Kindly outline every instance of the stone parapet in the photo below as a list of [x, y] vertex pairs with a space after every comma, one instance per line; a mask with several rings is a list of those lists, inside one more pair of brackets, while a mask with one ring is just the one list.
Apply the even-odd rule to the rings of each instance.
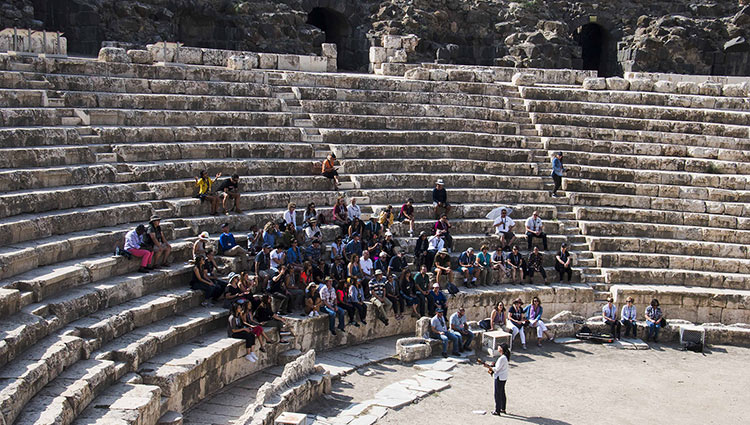
[[56, 55], [67, 55], [67, 38], [62, 36], [62, 33], [58, 32], [8, 28], [0, 31], [0, 51], [5, 52], [9, 51], [31, 53], [36, 53]]

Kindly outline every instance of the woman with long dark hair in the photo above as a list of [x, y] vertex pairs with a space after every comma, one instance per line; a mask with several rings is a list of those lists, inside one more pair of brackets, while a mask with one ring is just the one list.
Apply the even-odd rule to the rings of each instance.
[[504, 343], [498, 348], [500, 355], [492, 370], [494, 385], [495, 409], [492, 413], [492, 415], [500, 416], [501, 413], [506, 414], [507, 397], [506, 396], [505, 388], [508, 377], [509, 366], [509, 362], [511, 354], [508, 344]]

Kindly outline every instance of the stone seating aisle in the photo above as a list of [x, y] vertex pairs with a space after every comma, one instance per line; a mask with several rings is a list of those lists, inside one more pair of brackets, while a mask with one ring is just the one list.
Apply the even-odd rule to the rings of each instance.
[[748, 251], [743, 249], [750, 224], [746, 217], [750, 163], [746, 148], [750, 142], [747, 131], [747, 99], [742, 98], [631, 92], [591, 91], [574, 88], [523, 87], [522, 91], [528, 108], [539, 128], [546, 148], [552, 151], [563, 150], [569, 169], [565, 190], [577, 192], [574, 196], [576, 220], [594, 251], [597, 266], [605, 273], [607, 284], [639, 284], [693, 286], [746, 290], [750, 275]]

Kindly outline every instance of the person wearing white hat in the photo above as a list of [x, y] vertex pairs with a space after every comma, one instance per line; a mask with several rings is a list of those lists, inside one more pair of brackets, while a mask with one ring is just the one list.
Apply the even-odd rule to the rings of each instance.
[[447, 200], [447, 192], [445, 188], [443, 179], [439, 179], [436, 181], [436, 185], [432, 192], [432, 196], [434, 211], [434, 215], [436, 219], [440, 217], [441, 214], [448, 214], [451, 208], [451, 207]]
[[430, 316], [434, 315], [436, 306], [443, 309], [443, 310], [447, 310], [447, 299], [444, 293], [441, 291], [440, 286], [436, 281], [432, 286], [432, 290], [428, 295], [428, 308]]
[[208, 232], [204, 231], [199, 234], [198, 239], [194, 243], [192, 252], [194, 261], [198, 256], [205, 256], [210, 244], [210, 238]]

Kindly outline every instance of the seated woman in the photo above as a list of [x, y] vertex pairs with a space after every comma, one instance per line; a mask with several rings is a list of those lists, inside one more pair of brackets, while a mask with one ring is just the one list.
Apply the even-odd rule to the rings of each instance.
[[567, 274], [568, 280], [566, 281], [570, 282], [572, 277], [572, 271], [571, 267], [572, 263], [572, 259], [568, 251], [567, 243], [562, 243], [560, 251], [555, 258], [555, 269], [559, 275], [560, 283], [564, 282], [563, 281], [563, 277]]
[[250, 330], [255, 336], [260, 345], [258, 350], [265, 353], [264, 342], [269, 344], [269, 339], [265, 333], [261, 324], [257, 321], [254, 318], [252, 310], [250, 303], [241, 303], [244, 307], [242, 312], [243, 314], [242, 318], [243, 322]]
[[305, 314], [309, 317], [317, 317], [320, 315], [319, 312], [322, 305], [322, 301], [320, 297], [317, 284], [313, 282], [308, 285], [306, 289], [305, 300], [305, 306], [304, 310]]
[[228, 275], [228, 285], [224, 289], [224, 307], [229, 309], [233, 303], [237, 302], [239, 299], [243, 299], [249, 302], [252, 297], [252, 293], [241, 288], [242, 276], [241, 276], [233, 272]]
[[338, 186], [340, 185], [339, 181], [338, 174], [335, 164], [336, 160], [336, 155], [331, 152], [323, 162], [321, 169], [321, 174], [325, 177], [329, 179], [333, 184], [333, 190], [337, 190]]
[[351, 222], [346, 233], [350, 241], [355, 233], [359, 234], [361, 235], [365, 233], [365, 226], [359, 217], [354, 217]]
[[392, 274], [389, 274], [386, 281], [385, 288], [386, 293], [386, 297], [392, 304], [396, 319], [399, 320], [403, 319], [404, 304], [404, 300], [400, 297], [400, 293], [397, 282]]
[[519, 283], [525, 278], [526, 272], [526, 262], [522, 255], [520, 254], [517, 246], [513, 246], [511, 253], [507, 255], [506, 260], [506, 267], [509, 269], [513, 283]]
[[192, 279], [190, 285], [193, 290], [200, 290], [204, 292], [206, 298], [216, 300], [223, 294], [223, 288], [206, 277], [205, 262], [205, 256], [197, 256], [193, 269]]
[[197, 240], [194, 242], [192, 251], [193, 255], [193, 261], [199, 256], [206, 256], [206, 253], [210, 246], [210, 240], [209, 233], [204, 231], [205, 232], [200, 233]]
[[510, 276], [510, 269], [506, 267], [505, 258], [505, 254], [501, 246], [498, 245], [496, 249], [491, 256], [491, 265], [494, 272], [494, 281], [493, 285], [497, 285], [501, 284], [504, 280]]
[[300, 282], [306, 287], [315, 280], [313, 276], [314, 272], [312, 263], [309, 261], [305, 261], [303, 264], [303, 268], [300, 274]]
[[510, 330], [507, 324], [508, 317], [507, 312], [502, 301], [497, 304], [497, 305], [493, 310], [490, 317], [479, 322], [479, 326], [488, 331], [493, 331], [497, 330], [510, 331]]
[[431, 261], [427, 264], [428, 256], [429, 241], [428, 240], [427, 232], [421, 231], [416, 241], [415, 249], [414, 254], [414, 264], [417, 270], [422, 266], [420, 265], [426, 264], [428, 269], [432, 266]]
[[523, 349], [526, 349], [526, 339], [524, 331], [524, 327], [528, 325], [529, 321], [527, 320], [526, 311], [523, 307], [523, 302], [519, 297], [513, 301], [513, 304], [508, 311], [508, 317], [512, 334], [511, 339], [511, 346], [512, 348], [512, 343], [516, 335], [520, 334], [520, 337]]
[[[359, 255], [355, 254], [350, 254], [350, 261], [347, 267], [347, 276], [351, 279], [355, 280], [360, 283], [364, 276], [360, 264]], [[369, 291], [362, 287], [365, 297], [369, 296]]]
[[650, 304], [645, 311], [645, 316], [648, 328], [648, 332], [646, 342], [653, 338], [653, 342], [658, 343], [658, 336], [659, 330], [663, 325], [663, 321], [664, 319], [663, 314], [659, 306], [659, 301], [655, 298], [653, 298]]
[[419, 301], [416, 295], [416, 283], [414, 277], [407, 267], [401, 271], [399, 279], [399, 289], [401, 298], [405, 301], [406, 305], [411, 308], [411, 315], [416, 318], [421, 317], [417, 310]]
[[312, 219], [316, 219], [318, 222], [323, 217], [322, 214], [319, 215], [316, 210], [315, 202], [309, 202], [303, 214], [303, 223], [302, 227], [305, 228], [309, 226]]
[[361, 322], [366, 325], [367, 323], [366, 318], [367, 312], [367, 308], [364, 302], [364, 293], [362, 289], [360, 280], [355, 278], [350, 278], [347, 280], [347, 284], [349, 299], [348, 297], [349, 301], [353, 306], [358, 311]]
[[218, 215], [218, 210], [217, 212], [219, 198], [214, 193], [211, 189], [212, 186], [221, 175], [221, 173], [217, 173], [214, 179], [211, 179], [208, 175], [206, 170], [200, 171], [199, 176], [195, 177], [195, 183], [198, 188], [198, 192], [196, 198], [200, 199], [202, 205], [205, 201], [209, 201], [211, 205], [210, 207], [211, 215]]
[[535, 296], [532, 300], [531, 304], [525, 308], [524, 312], [527, 318], [530, 327], [536, 328], [537, 332], [537, 345], [542, 346], [542, 337], [545, 336], [548, 341], [552, 340], [547, 331], [546, 325], [543, 323], [542, 318], [543, 309], [539, 298]]
[[255, 335], [248, 326], [244, 323], [242, 319], [244, 308], [242, 303], [234, 303], [231, 308], [231, 314], [228, 319], [228, 338], [244, 339], [247, 352], [246, 359], [251, 362], [256, 362], [258, 358], [253, 351], [253, 347], [256, 339]]
[[384, 230], [389, 230], [392, 226], [395, 218], [392, 209], [393, 209], [391, 205], [387, 205], [380, 213], [378, 219], [378, 223], [382, 225]]
[[341, 228], [342, 234], [347, 234], [350, 223], [348, 216], [348, 210], [343, 197], [339, 197], [336, 202], [333, 208], [333, 224], [337, 225]]
[[271, 327], [276, 328], [279, 332], [279, 343], [284, 344], [288, 343], [288, 341], [283, 340], [281, 336], [282, 330], [286, 328], [286, 319], [279, 315], [273, 312], [271, 304], [271, 298], [269, 294], [265, 294], [260, 297], [260, 302], [254, 311], [254, 319], [266, 327]]
[[336, 292], [337, 300], [336, 305], [341, 308], [345, 310], [348, 315], [350, 324], [356, 327], [360, 327], [359, 326], [355, 319], [355, 313], [357, 309], [354, 306], [349, 300], [348, 287], [346, 283], [340, 283], [334, 287], [337, 287]]
[[634, 301], [633, 297], [627, 297], [626, 302], [621, 311], [621, 322], [625, 328], [625, 337], [628, 338], [630, 336], [631, 330], [633, 338], [637, 338], [637, 313], [636, 309], [634, 305]]

